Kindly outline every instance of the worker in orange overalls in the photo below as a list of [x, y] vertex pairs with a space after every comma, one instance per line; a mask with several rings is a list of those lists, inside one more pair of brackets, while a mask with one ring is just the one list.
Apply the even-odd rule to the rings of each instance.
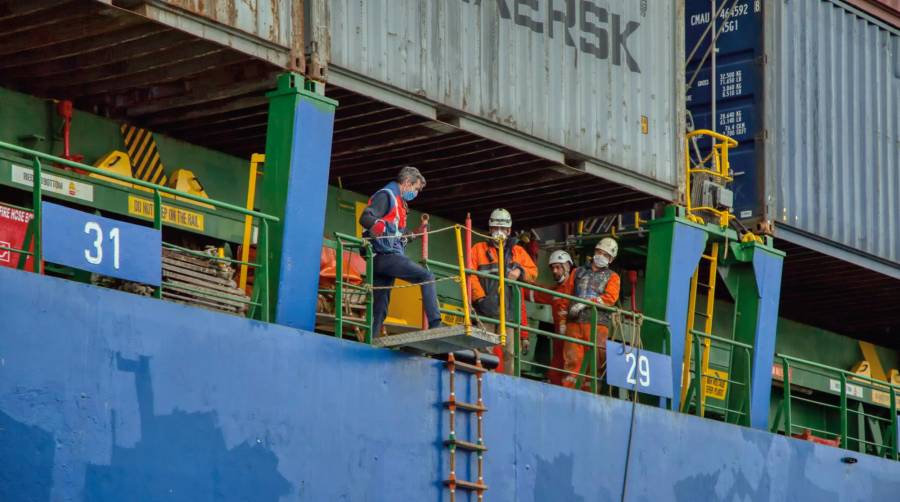
[[[504, 209], [496, 209], [490, 214], [489, 227], [493, 239], [473, 245], [470, 251], [472, 265], [476, 270], [496, 275], [499, 273], [498, 249], [497, 241], [504, 240], [505, 270], [507, 279], [531, 283], [536, 280], [538, 271], [534, 262], [525, 250], [517, 242], [515, 238], [511, 238], [511, 214]], [[499, 320], [499, 281], [471, 275], [468, 280], [472, 293], [472, 304], [477, 314]], [[507, 336], [506, 347], [495, 349], [495, 353], [500, 352], [500, 365], [497, 370], [503, 372], [510, 372], [513, 368], [513, 346], [512, 337]], [[506, 318], [508, 322], [514, 319], [514, 309], [521, 306], [513, 305], [514, 286], [507, 286], [505, 294], [506, 298]], [[523, 340], [527, 334], [523, 331]]]
[[[574, 263], [569, 253], [563, 250], [557, 250], [550, 254], [548, 263], [557, 285], [552, 289], [556, 292], [568, 295], [572, 295], [574, 291], [574, 280], [576, 275], [572, 273]], [[569, 300], [546, 293], [532, 291], [530, 293], [530, 301], [550, 305], [552, 310], [555, 331], [561, 335], [567, 335], [567, 328], [566, 319], [569, 307]], [[561, 385], [565, 374], [558, 370], [564, 368], [564, 344], [563, 340], [553, 338], [552, 343], [552, 352], [551, 367], [556, 369], [550, 369], [547, 375], [550, 383]]]
[[[606, 237], [596, 245], [593, 258], [590, 264], [579, 267], [574, 274], [574, 296], [602, 305], [613, 306], [618, 300], [620, 289], [620, 276], [608, 267], [616, 257], [618, 252], [618, 244], [614, 239]], [[567, 336], [587, 341], [591, 340], [591, 309], [585, 303], [571, 302], [567, 317]], [[563, 382], [564, 387], [574, 387], [578, 378], [577, 374], [582, 373], [582, 365], [587, 346], [571, 342], [564, 342], [564, 368], [567, 372]], [[610, 320], [609, 311], [598, 309], [597, 314], [598, 375], [605, 367], [606, 357], [605, 350]], [[583, 384], [590, 384], [584, 377]]]

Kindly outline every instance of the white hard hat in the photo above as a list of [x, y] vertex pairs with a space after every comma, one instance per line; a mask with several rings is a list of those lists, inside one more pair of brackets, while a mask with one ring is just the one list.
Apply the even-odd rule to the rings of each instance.
[[572, 266], [574, 263], [570, 255], [564, 250], [555, 250], [550, 256], [548, 262], [549, 265], [558, 264], [563, 264], [568, 263]]
[[492, 211], [489, 220], [489, 227], [510, 228], [512, 227], [511, 217], [510, 213], [506, 209], [499, 208]]
[[608, 237], [601, 239], [595, 247], [595, 250], [601, 250], [607, 253], [614, 259], [617, 257], [618, 249], [618, 245], [616, 241], [612, 238]]

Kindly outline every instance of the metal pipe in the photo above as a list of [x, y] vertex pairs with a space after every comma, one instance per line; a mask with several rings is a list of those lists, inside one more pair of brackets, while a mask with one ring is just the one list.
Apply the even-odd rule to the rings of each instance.
[[506, 349], [506, 329], [505, 274], [505, 249], [504, 251], [505, 238], [501, 237], [498, 241], [498, 250], [499, 254], [498, 258], [499, 300], [499, 322], [500, 320], [499, 332], [502, 346], [505, 353]]
[[[471, 321], [468, 290], [466, 276], [466, 270], [462, 246], [462, 240], [460, 226], [455, 224], [454, 228], [456, 240], [459, 271], [460, 288], [462, 297], [462, 308], [464, 315], [464, 323], [466, 335], [471, 335]], [[431, 263], [429, 259], [426, 263]]]
[[37, 163], [41, 159], [57, 164], [70, 167], [92, 173], [152, 190], [157, 189], [161, 192], [196, 202], [212, 205], [219, 208], [253, 216], [259, 218], [277, 222], [280, 218], [255, 211], [249, 211], [240, 207], [213, 199], [205, 198], [134, 178], [120, 175], [111, 171], [98, 168], [77, 162], [72, 161], [41, 152], [5, 142], [0, 142], [0, 148], [34, 158]]
[[39, 274], [43, 274], [42, 243], [42, 167], [39, 158], [35, 157], [33, 161], [33, 188], [32, 193], [33, 215], [33, 270]]

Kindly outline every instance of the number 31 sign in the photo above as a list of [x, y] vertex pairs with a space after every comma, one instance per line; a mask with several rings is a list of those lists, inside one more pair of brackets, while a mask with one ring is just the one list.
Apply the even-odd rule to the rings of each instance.
[[161, 233], [155, 229], [98, 216], [48, 202], [42, 202], [42, 213], [43, 256], [46, 261], [60, 264], [116, 278], [157, 286], [161, 283]]

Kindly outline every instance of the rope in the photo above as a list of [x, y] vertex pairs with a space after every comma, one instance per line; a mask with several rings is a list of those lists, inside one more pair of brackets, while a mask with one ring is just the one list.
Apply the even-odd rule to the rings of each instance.
[[[638, 395], [637, 388], [632, 392], [632, 405], [629, 430], [627, 442], [621, 499], [622, 502], [626, 501], [628, 477], [630, 464], [630, 458], [632, 447], [632, 439], [634, 434], [636, 410]], [[642, 346], [642, 342], [640, 334], [641, 328], [643, 321], [643, 315], [636, 313], [632, 313], [635, 321], [632, 336], [631, 345], [634, 346], [636, 340], [637, 356], [639, 359]]]
[[367, 241], [372, 241], [380, 239], [399, 238], [404, 238], [413, 239], [428, 234], [428, 235], [442, 232], [454, 229], [456, 225], [452, 225], [443, 227], [433, 230], [427, 230], [423, 232], [417, 232], [407, 233], [400, 236], [389, 236], [385, 235], [374, 237], [363, 237], [362, 240]]

